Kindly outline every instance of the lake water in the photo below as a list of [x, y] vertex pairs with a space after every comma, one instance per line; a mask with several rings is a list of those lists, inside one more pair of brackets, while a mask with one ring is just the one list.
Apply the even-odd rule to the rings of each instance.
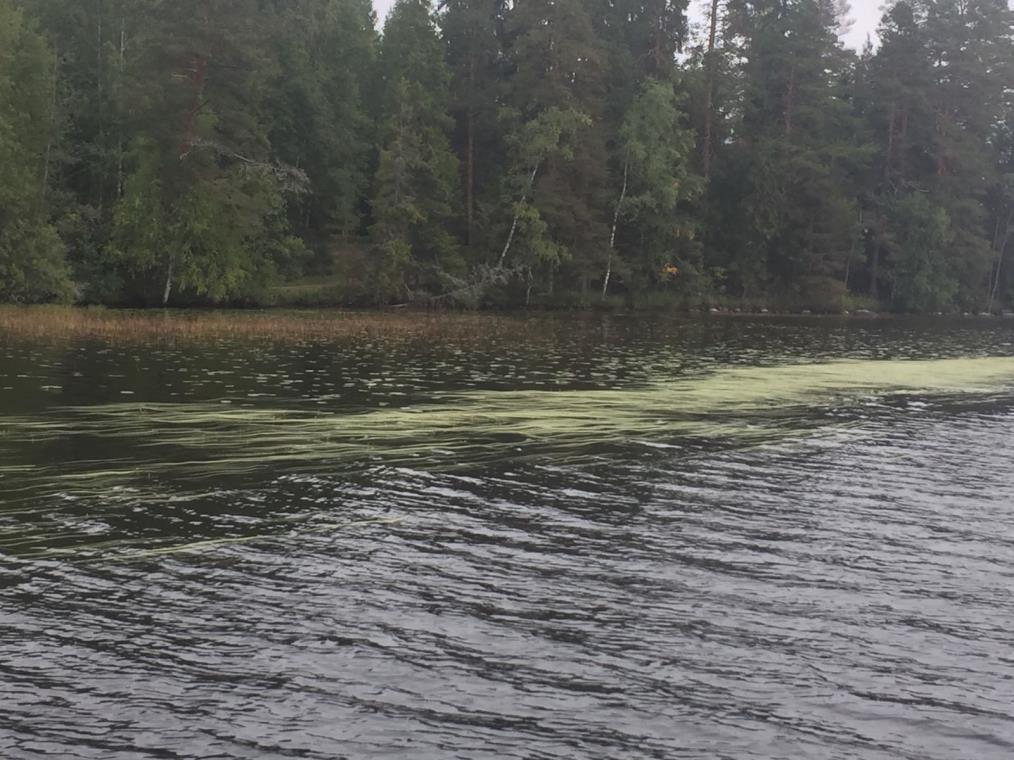
[[703, 759], [1008, 759], [1014, 750], [1014, 322], [693, 319], [602, 317], [500, 320], [496, 330], [323, 340], [128, 343], [0, 337], [0, 758], [126, 758]]

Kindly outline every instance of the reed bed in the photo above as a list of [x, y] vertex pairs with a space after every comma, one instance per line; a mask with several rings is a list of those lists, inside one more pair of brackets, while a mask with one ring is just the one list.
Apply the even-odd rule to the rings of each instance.
[[402, 310], [362, 312], [332, 310], [310, 311], [146, 311], [93, 308], [34, 306], [30, 307], [2, 306], [0, 310], [0, 339], [17, 338], [41, 340], [92, 339], [118, 343], [182, 342], [207, 342], [219, 340], [265, 340], [276, 341], [335, 340], [353, 338], [432, 339], [458, 340], [527, 334], [525, 318], [473, 313], [423, 312]]

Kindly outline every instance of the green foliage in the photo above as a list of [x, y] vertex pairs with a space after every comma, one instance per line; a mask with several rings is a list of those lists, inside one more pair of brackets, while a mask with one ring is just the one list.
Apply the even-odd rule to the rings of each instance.
[[458, 160], [451, 149], [449, 136], [453, 123], [447, 113], [450, 77], [437, 31], [426, 0], [398, 0], [388, 19], [380, 59], [385, 85], [381, 146], [372, 207], [374, 222], [370, 232], [374, 242], [376, 299], [381, 302], [404, 299], [420, 291], [433, 292], [439, 287], [439, 274], [461, 271], [459, 243], [452, 234], [459, 191]]
[[698, 197], [702, 189], [702, 180], [692, 171], [696, 135], [686, 125], [680, 99], [671, 83], [650, 79], [631, 103], [619, 130], [617, 163], [622, 166], [622, 179], [615, 182], [621, 186], [616, 217], [625, 226], [620, 232], [620, 252], [624, 254], [630, 271], [628, 281], [646, 287], [658, 281], [663, 267], [678, 261], [688, 270], [687, 262], [696, 258], [696, 222], [686, 212], [684, 205]]
[[43, 39], [10, 0], [0, 0], [0, 300], [31, 302], [71, 299], [72, 288], [64, 258], [64, 246], [50, 220], [44, 200], [46, 183], [44, 166], [48, 158], [51, 125], [54, 57]]
[[516, 173], [522, 176], [529, 170], [533, 170], [551, 158], [556, 157], [566, 160], [574, 160], [575, 148], [581, 130], [590, 126], [592, 121], [587, 115], [573, 108], [554, 107], [549, 108], [526, 122], [508, 139]]
[[5, 225], [0, 234], [0, 301], [28, 303], [65, 302], [73, 299], [73, 289], [64, 257], [65, 245], [53, 227], [14, 222]]
[[501, 33], [507, 8], [505, 0], [442, 0], [440, 26], [446, 49], [446, 59], [451, 75], [450, 112], [455, 122], [452, 145], [461, 162], [463, 215], [462, 236], [472, 262], [482, 260], [482, 246], [490, 244], [491, 229], [482, 222], [483, 209], [499, 206], [499, 181], [505, 169], [505, 133], [499, 120], [505, 85], [502, 69], [504, 43]]
[[743, 57], [742, 77], [743, 99], [737, 130], [743, 134], [722, 152], [709, 199], [722, 220], [713, 220], [707, 235], [720, 263], [728, 268], [734, 288], [746, 295], [762, 290], [785, 291], [805, 277], [843, 277], [859, 230], [860, 180], [867, 170], [871, 152], [854, 106], [857, 62], [844, 51], [836, 38], [840, 10], [831, 4], [807, 0], [750, 3], [730, 0], [730, 29], [737, 34], [737, 53]]
[[308, 237], [318, 239], [332, 235], [345, 239], [357, 235], [362, 221], [362, 199], [369, 189], [374, 127], [369, 100], [373, 82], [377, 42], [370, 0], [296, 0], [280, 7], [278, 23], [281, 30], [276, 41], [278, 64], [266, 106], [270, 113], [270, 142], [279, 160], [306, 172], [309, 183], [308, 191], [292, 199], [290, 211], [293, 225]]
[[[523, 254], [519, 257], [528, 268], [541, 264], [555, 268], [570, 256], [567, 246], [555, 239], [548, 223], [544, 217], [535, 194], [537, 181], [547, 162], [553, 159], [566, 162], [574, 161], [575, 152], [574, 145], [579, 139], [582, 130], [590, 126], [591, 119], [575, 109], [551, 107], [522, 125], [508, 139], [512, 170], [507, 182], [514, 196], [520, 199], [509, 207], [513, 215], [514, 232], [517, 236], [516, 246]], [[506, 256], [501, 255], [501, 265], [506, 263]]]
[[[521, 262], [527, 270], [526, 301], [534, 289], [553, 290], [558, 280], [584, 292], [603, 260], [609, 234], [608, 141], [610, 137], [605, 116], [607, 101], [607, 47], [596, 31], [590, 9], [582, 0], [539, 0], [516, 5], [507, 20], [511, 44], [506, 52], [512, 68], [506, 85], [511, 127], [511, 200], [519, 197], [537, 213], [539, 224], [528, 223], [521, 231], [529, 233], [520, 240]], [[529, 210], [521, 208], [529, 220], [536, 220]]]
[[[918, 1], [897, 3], [885, 14], [881, 31], [884, 44], [870, 63], [870, 86], [865, 105], [877, 140], [880, 173], [871, 187], [873, 220], [871, 289], [873, 293], [890, 286], [895, 307], [910, 310], [991, 307], [996, 286], [991, 278], [1002, 268], [1003, 254], [997, 252], [996, 230], [1003, 227], [1006, 204], [1002, 199], [1003, 124], [1012, 106], [1012, 90], [1003, 84], [1014, 77], [1014, 47], [1011, 43], [1014, 14], [1005, 4], [988, 0], [966, 4]], [[936, 251], [945, 232], [946, 249]], [[925, 251], [916, 250], [922, 244], [933, 245]], [[905, 242], [928, 236], [922, 243]]]
[[257, 296], [268, 287], [279, 270], [296, 271], [304, 250], [301, 242], [285, 233], [283, 200], [276, 179], [261, 169], [238, 165], [208, 181], [195, 182], [181, 195], [169, 194], [159, 176], [157, 156], [150, 146], [142, 145], [138, 147], [137, 169], [128, 178], [123, 197], [115, 208], [106, 254], [110, 265], [120, 271], [128, 285], [128, 296], [150, 303], [165, 301], [177, 291], [187, 300], [235, 301]]
[[690, 163], [694, 144], [694, 134], [682, 124], [683, 116], [679, 109], [679, 100], [671, 85], [651, 80], [632, 104], [620, 129], [619, 139], [622, 160], [630, 167], [635, 191], [631, 193], [626, 213], [633, 219], [649, 214], [669, 214], [675, 211], [680, 202], [694, 197], [700, 191], [700, 179], [691, 175]]
[[953, 242], [950, 219], [946, 211], [920, 194], [912, 194], [893, 203], [888, 211], [892, 233], [891, 243], [893, 267], [892, 278], [892, 300], [895, 307], [902, 311], [929, 312], [950, 307], [959, 287], [945, 253]]
[[845, 4], [839, 0], [717, 0], [705, 7], [716, 27], [690, 28], [685, 0], [399, 0], [379, 31], [370, 0], [0, 0], [0, 300], [163, 304], [264, 302], [302, 283], [325, 282], [328, 295], [358, 304], [421, 301], [499, 305], [625, 303], [781, 305], [833, 311], [859, 303], [908, 311], [1001, 309], [1012, 305], [1014, 228], [1014, 12], [1004, 0], [900, 0], [887, 6], [876, 50], [848, 51], [839, 42]]

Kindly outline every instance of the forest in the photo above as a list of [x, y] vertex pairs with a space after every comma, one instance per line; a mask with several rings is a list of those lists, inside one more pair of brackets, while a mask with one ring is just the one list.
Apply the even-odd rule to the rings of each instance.
[[1001, 311], [1014, 300], [1014, 14], [1005, 0], [899, 0], [886, 8], [875, 43], [853, 52], [839, 41], [849, 10], [842, 0], [710, 0], [703, 25], [688, 22], [688, 0], [401, 0], [381, 26], [369, 0], [0, 0], [0, 303], [68, 302], [125, 306], [394, 305], [576, 308], [598, 306], [777, 308], [834, 312], [862, 308], [908, 312]]

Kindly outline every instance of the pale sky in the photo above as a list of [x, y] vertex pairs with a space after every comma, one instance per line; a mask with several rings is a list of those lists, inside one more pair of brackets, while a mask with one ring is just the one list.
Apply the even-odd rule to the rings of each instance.
[[[868, 36], [873, 36], [882, 14], [883, 0], [851, 0], [852, 11], [851, 15], [855, 23], [852, 29], [844, 38], [848, 46], [857, 49], [861, 48]], [[691, 22], [700, 24], [705, 16], [705, 0], [691, 0]], [[381, 23], [395, 0], [373, 0]]]

